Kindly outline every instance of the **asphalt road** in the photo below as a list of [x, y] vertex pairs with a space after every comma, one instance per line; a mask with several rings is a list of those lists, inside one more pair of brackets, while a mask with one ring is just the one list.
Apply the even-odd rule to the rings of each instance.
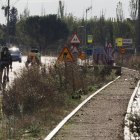
[[[14, 79], [16, 74], [20, 73], [20, 70], [24, 68], [25, 67], [25, 63], [27, 58], [28, 57], [24, 56], [22, 58], [22, 63], [17, 62], [13, 62], [12, 67], [13, 67], [11, 72], [11, 70], [10, 69], [9, 76], [9, 80], [10, 80], [9, 84], [11, 84], [13, 80]], [[50, 65], [55, 62], [56, 58], [54, 57], [47, 57], [43, 56], [42, 58], [41, 56], [41, 61], [42, 63], [48, 65], [46, 66]]]

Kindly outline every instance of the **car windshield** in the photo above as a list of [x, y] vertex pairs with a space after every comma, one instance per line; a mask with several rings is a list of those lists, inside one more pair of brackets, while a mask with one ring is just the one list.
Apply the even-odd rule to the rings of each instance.
[[10, 53], [13, 54], [17, 54], [15, 55], [20, 54], [20, 52], [19, 48], [13, 47], [11, 48], [9, 48]]
[[20, 51], [18, 50], [9, 50], [11, 54], [20, 54]]

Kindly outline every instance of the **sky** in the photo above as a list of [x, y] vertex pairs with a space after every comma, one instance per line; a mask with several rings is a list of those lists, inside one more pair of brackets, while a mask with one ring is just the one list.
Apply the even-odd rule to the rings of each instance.
[[[75, 17], [80, 18], [85, 17], [86, 13], [86, 9], [90, 7], [92, 4], [92, 10], [89, 10], [87, 13], [87, 17], [88, 19], [93, 17], [95, 16], [100, 17], [101, 14], [103, 10], [103, 14], [104, 13], [106, 18], [112, 17], [116, 17], [116, 7], [118, 2], [121, 1], [123, 5], [124, 17], [127, 18], [129, 17], [129, 0], [62, 0], [64, 3], [65, 7], [65, 11], [68, 15], [68, 13], [72, 13]], [[44, 11], [46, 15], [47, 14], [58, 14], [59, 0], [10, 0], [10, 5], [16, 7], [18, 11], [18, 15], [19, 13], [20, 15], [27, 6], [30, 11], [30, 15], [41, 15], [42, 11]], [[0, 22], [1, 24], [5, 24], [6, 23], [6, 19], [4, 16], [4, 11], [0, 9]], [[6, 6], [8, 0], [0, 0], [0, 7], [5, 6]], [[43, 9], [45, 10], [42, 10]]]

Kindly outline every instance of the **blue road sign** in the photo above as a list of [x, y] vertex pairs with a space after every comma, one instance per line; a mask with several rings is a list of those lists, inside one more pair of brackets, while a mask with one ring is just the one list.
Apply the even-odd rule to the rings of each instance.
[[87, 51], [86, 49], [86, 53], [89, 57], [90, 56], [93, 54], [93, 50], [89, 49]]

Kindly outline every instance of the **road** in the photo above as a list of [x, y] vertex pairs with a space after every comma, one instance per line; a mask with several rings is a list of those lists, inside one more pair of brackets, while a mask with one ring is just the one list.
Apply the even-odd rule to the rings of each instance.
[[[9, 83], [10, 85], [15, 77], [15, 73], [16, 74], [20, 73], [20, 70], [25, 67], [25, 63], [27, 58], [28, 57], [24, 56], [22, 58], [22, 63], [17, 62], [13, 62], [12, 67], [13, 67], [12, 72], [10, 70], [9, 75], [9, 79], [10, 81]], [[41, 62], [47, 66], [50, 65], [55, 62], [56, 58], [54, 57], [49, 57], [45, 56], [47, 57], [44, 56], [42, 57], [41, 58]]]

